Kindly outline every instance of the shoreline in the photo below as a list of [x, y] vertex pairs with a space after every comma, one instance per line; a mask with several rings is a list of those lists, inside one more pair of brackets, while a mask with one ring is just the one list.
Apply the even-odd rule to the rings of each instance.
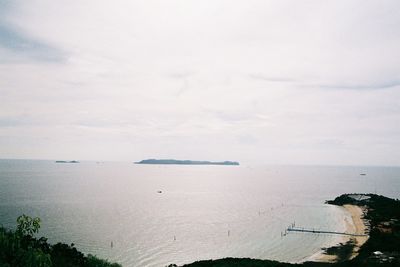
[[[366, 210], [366, 209], [367, 208], [354, 205], [347, 204], [343, 206], [345, 210], [349, 213], [352, 219], [352, 229], [347, 228], [347, 231], [352, 230], [351, 234], [352, 233], [358, 234], [362, 235], [365, 234], [369, 231], [363, 217]], [[355, 239], [355, 245], [353, 249], [353, 251], [350, 258], [351, 259], [355, 258], [358, 254], [358, 252], [363, 244], [368, 240], [369, 236], [365, 236], [359, 236], [353, 237], [348, 240]]]
[[[345, 232], [353, 234], [367, 234], [368, 228], [363, 218], [364, 214], [366, 208], [355, 205], [346, 204], [342, 206], [339, 206], [346, 215], [344, 219], [345, 227], [346, 228]], [[369, 236], [342, 236], [337, 239], [336, 244], [330, 247], [341, 246], [352, 240], [354, 241], [353, 249], [348, 260], [355, 258], [358, 254], [358, 252], [363, 244], [368, 240]], [[332, 254], [327, 254], [325, 250], [321, 250], [308, 258], [308, 261], [319, 262], [334, 263], [339, 261], [338, 255]]]
[[[350, 240], [344, 243], [324, 249], [310, 257], [308, 261], [296, 263], [246, 258], [226, 258], [215, 260], [202, 260], [183, 266], [187, 267], [226, 266], [241, 266], [245, 267], [260, 266], [283, 266], [287, 267], [302, 266], [307, 267], [326, 266], [330, 265], [335, 267], [344, 266], [400, 266], [400, 239], [398, 238], [400, 223], [400, 200], [374, 194], [351, 194], [344, 194], [326, 202], [328, 204], [337, 206], [344, 216], [336, 217], [335, 224], [340, 233], [344, 233], [337, 239]], [[336, 255], [337, 259], [335, 263], [319, 262], [312, 262], [311, 258], [322, 254], [325, 249], [326, 254]], [[355, 236], [348, 235], [354, 234]]]

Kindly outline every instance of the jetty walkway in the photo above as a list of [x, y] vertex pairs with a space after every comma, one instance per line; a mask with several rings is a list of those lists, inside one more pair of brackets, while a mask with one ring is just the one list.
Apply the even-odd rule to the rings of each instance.
[[288, 233], [289, 231], [296, 232], [305, 232], [309, 233], [326, 234], [334, 234], [352, 236], [368, 236], [365, 234], [354, 234], [342, 232], [330, 231], [317, 230], [313, 229], [309, 229], [297, 227], [288, 227], [287, 229]]

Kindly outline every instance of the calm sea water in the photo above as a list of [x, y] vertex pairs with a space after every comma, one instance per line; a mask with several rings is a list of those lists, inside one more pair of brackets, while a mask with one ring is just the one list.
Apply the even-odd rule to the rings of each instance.
[[50, 242], [74, 243], [82, 251], [115, 261], [127, 266], [164, 266], [171, 263], [181, 264], [203, 259], [230, 257], [248, 257], [295, 262], [303, 260], [319, 251], [321, 247], [329, 246], [338, 241], [337, 236], [293, 233], [281, 238], [281, 232], [295, 220], [296, 225], [320, 229], [345, 231], [343, 220], [346, 215], [340, 208], [324, 204], [325, 199], [331, 199], [343, 193], [360, 192], [373, 192], [400, 199], [400, 168], [382, 167], [328, 167], [296, 166], [192, 166], [136, 165], [129, 163], [107, 163], [85, 162], [78, 164], [57, 164], [50, 161], [0, 160], [0, 224], [14, 229], [16, 217], [23, 213], [42, 218], [41, 234], [48, 237]]

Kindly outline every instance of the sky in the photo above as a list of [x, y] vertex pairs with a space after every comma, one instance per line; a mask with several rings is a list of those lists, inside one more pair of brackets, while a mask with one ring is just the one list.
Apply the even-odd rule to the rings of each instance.
[[202, 160], [234, 160], [246, 164], [316, 164], [400, 166], [400, 2], [396, 0], [273, 1], [195, 0], [144, 1], [120, 0], [111, 1], [99, 0], [0, 0], [0, 158], [136, 161], [147, 158], [168, 158]]

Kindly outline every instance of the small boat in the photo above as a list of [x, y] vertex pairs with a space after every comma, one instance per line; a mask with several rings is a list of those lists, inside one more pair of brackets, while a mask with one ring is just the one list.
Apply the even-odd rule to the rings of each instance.
[[158, 190], [157, 193], [162, 193], [162, 191], [160, 190]]
[[366, 173], [360, 173], [361, 176], [366, 176]]

